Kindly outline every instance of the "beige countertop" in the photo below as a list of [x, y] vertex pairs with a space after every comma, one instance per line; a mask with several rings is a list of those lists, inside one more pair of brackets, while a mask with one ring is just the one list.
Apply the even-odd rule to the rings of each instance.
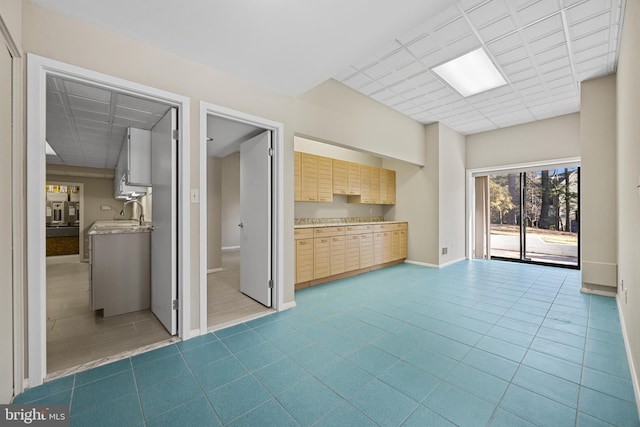
[[87, 233], [90, 235], [107, 235], [116, 234], [139, 233], [151, 232], [152, 228], [150, 223], [143, 223], [141, 226], [137, 221], [124, 220], [120, 221], [95, 221]]
[[402, 220], [387, 220], [383, 221], [375, 221], [355, 222], [335, 223], [337, 222], [325, 223], [304, 224], [294, 225], [294, 229], [314, 228], [323, 227], [343, 227], [347, 226], [368, 225], [392, 224], [397, 223], [405, 223], [408, 221]]

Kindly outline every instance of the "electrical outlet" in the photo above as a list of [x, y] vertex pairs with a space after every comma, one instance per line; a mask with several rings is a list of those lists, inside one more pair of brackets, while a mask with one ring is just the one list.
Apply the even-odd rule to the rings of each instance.
[[447, 247], [443, 247], [442, 250], [442, 255], [447, 255], [448, 253], [448, 249]]
[[112, 207], [107, 205], [102, 205], [101, 208], [102, 211], [105, 211], [112, 210]]

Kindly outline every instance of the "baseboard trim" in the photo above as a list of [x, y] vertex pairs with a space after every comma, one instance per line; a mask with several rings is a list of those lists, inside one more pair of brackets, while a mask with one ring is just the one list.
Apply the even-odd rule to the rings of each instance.
[[225, 270], [221, 267], [219, 268], [209, 269], [207, 270], [207, 274], [219, 272]]
[[460, 258], [456, 260], [455, 260], [442, 264], [436, 265], [438, 264], [433, 264], [416, 261], [409, 260], [405, 260], [405, 263], [421, 266], [432, 268], [441, 268], [446, 267], [459, 262], [466, 260], [466, 258]]
[[580, 291], [583, 293], [592, 294], [609, 297], [616, 297], [617, 292], [617, 288], [609, 286], [591, 284], [583, 282]]
[[284, 304], [280, 307], [278, 309], [279, 313], [281, 311], [285, 311], [296, 307], [296, 302], [294, 301], [290, 301], [292, 302], [282, 303]]
[[224, 251], [239, 250], [240, 248], [240, 246], [230, 246], [228, 247], [222, 247], [221, 250]]
[[616, 303], [618, 310], [622, 331], [623, 339], [625, 347], [631, 378], [636, 404], [639, 420], [640, 418], [640, 385], [634, 363], [633, 356], [631, 352], [628, 339], [627, 330], [625, 324], [625, 319], [622, 313], [620, 296], [616, 297]]

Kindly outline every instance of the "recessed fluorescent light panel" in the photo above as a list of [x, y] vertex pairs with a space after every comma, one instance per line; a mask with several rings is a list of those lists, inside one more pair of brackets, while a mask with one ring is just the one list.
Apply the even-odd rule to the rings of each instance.
[[45, 141], [45, 149], [46, 155], [57, 156], [57, 154], [47, 141]]
[[498, 87], [505, 85], [507, 82], [492, 62], [482, 47], [432, 69], [436, 73], [463, 96], [466, 97], [473, 95]]

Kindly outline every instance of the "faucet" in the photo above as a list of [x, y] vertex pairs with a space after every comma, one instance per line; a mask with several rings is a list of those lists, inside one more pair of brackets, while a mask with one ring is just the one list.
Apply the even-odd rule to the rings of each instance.
[[140, 208], [139, 225], [143, 225], [142, 224], [144, 220], [144, 212], [142, 203], [138, 200], [136, 199], [132, 199], [124, 202], [120, 214], [122, 217], [124, 214], [124, 210], [127, 204], [136, 203], [138, 204]]

